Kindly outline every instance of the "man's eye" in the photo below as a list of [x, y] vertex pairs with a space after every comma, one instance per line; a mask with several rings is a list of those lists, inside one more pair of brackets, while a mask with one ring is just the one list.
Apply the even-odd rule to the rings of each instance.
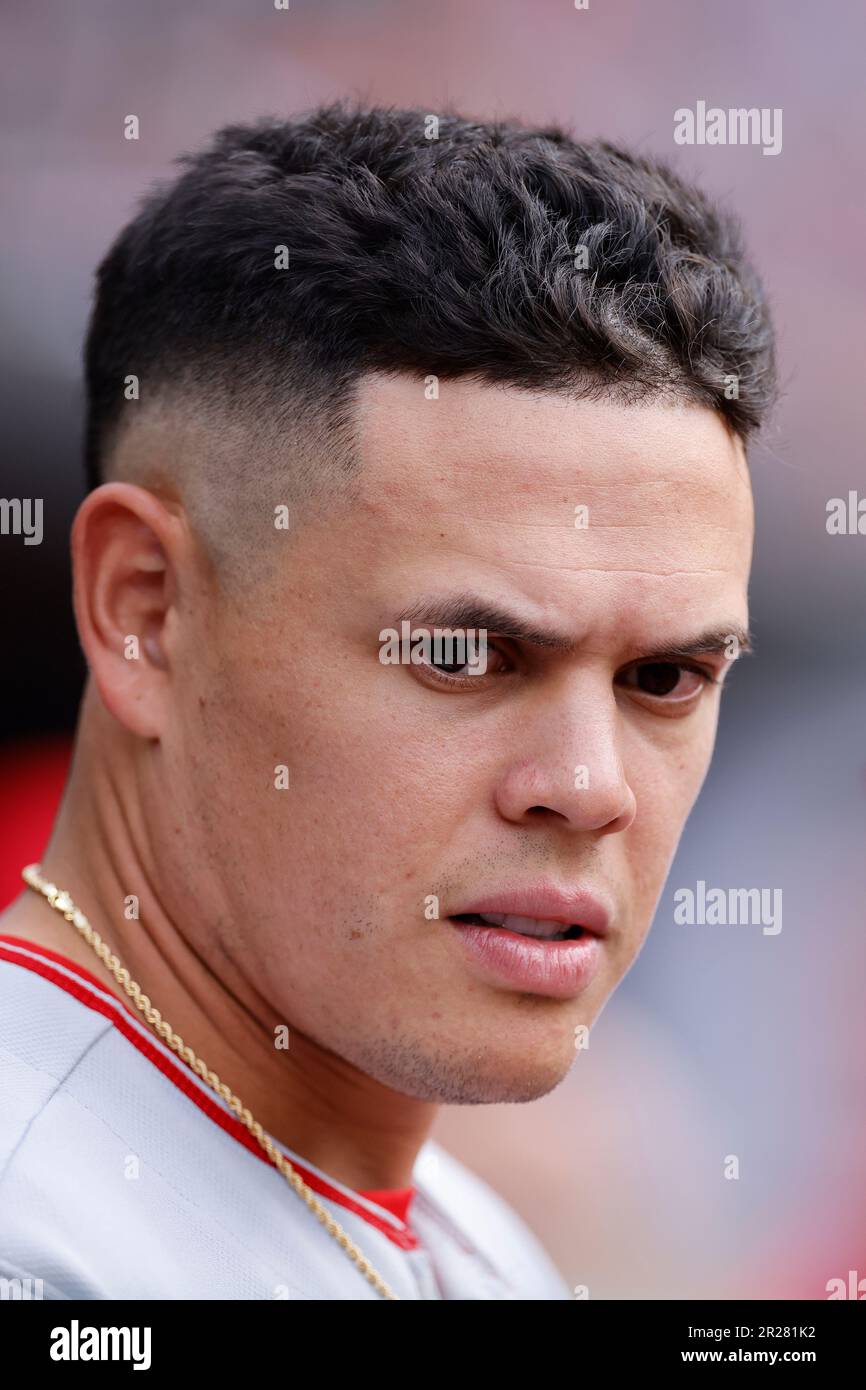
[[508, 657], [488, 640], [482, 655], [476, 652], [471, 660], [436, 659], [435, 652], [429, 660], [418, 662], [418, 670], [442, 685], [465, 688], [479, 687], [484, 684], [486, 677], [502, 674], [510, 669]]
[[462, 674], [469, 674], [471, 667], [465, 662], [444, 662], [431, 661], [430, 665], [439, 673], [450, 676], [454, 676]]
[[620, 684], [657, 699], [664, 699], [667, 703], [692, 700], [705, 685], [713, 682], [713, 677], [707, 672], [695, 667], [690, 667], [671, 662], [650, 662], [632, 667], [621, 675]]

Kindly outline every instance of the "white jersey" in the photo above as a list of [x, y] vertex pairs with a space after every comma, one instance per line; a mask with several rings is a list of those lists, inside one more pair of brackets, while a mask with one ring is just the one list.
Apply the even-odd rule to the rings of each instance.
[[[380, 1297], [269, 1161], [226, 1105], [150, 1031], [138, 1015], [92, 975], [54, 952], [16, 938], [0, 936], [0, 1279], [29, 1281], [47, 1299], [375, 1299]], [[400, 1299], [565, 1299], [570, 1293], [537, 1240], [499, 1196], [437, 1144], [428, 1140], [419, 1153], [406, 1220], [385, 1205], [353, 1191], [281, 1145], [286, 1156]]]

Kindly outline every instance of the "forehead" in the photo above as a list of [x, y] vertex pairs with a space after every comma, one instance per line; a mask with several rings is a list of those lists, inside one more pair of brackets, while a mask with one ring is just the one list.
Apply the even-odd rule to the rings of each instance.
[[420, 378], [366, 377], [359, 392], [360, 505], [377, 540], [376, 573], [384, 583], [425, 581], [425, 591], [484, 586], [490, 596], [519, 598], [546, 617], [573, 614], [574, 603], [615, 611], [619, 621], [647, 606], [691, 610], [703, 620], [711, 606], [718, 618], [744, 620], [752, 531], [751, 495], [743, 450], [712, 410], [697, 406], [654, 401], [628, 405], [608, 400], [593, 401], [459, 380], [440, 382], [438, 399], [428, 399]]

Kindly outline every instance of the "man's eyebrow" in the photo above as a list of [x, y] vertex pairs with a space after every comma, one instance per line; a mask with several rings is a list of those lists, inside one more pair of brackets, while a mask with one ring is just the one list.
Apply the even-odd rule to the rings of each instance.
[[577, 644], [574, 640], [552, 630], [537, 627], [515, 614], [471, 594], [461, 594], [448, 598], [439, 596], [419, 599], [396, 618], [396, 626], [407, 620], [412, 625], [444, 628], [467, 629], [483, 629], [509, 639], [569, 653], [576, 651]]
[[733, 655], [748, 653], [753, 651], [753, 641], [750, 633], [739, 625], [733, 624], [729, 626], [706, 631], [698, 636], [681, 642], [666, 643], [654, 649], [644, 660], [673, 660], [679, 657], [694, 657], [702, 655], [713, 655], [728, 651], [733, 646]]
[[[508, 639], [568, 654], [575, 654], [579, 644], [575, 639], [555, 630], [536, 626], [518, 615], [472, 594], [459, 594], [451, 597], [433, 596], [415, 601], [396, 618], [395, 625], [399, 627], [402, 622], [420, 626], [459, 629], [482, 629]], [[741, 625], [733, 623], [709, 630], [680, 642], [670, 641], [652, 649], [640, 660], [672, 660], [676, 658], [715, 654], [727, 651], [733, 643], [736, 652], [742, 653], [752, 651], [751, 635]]]

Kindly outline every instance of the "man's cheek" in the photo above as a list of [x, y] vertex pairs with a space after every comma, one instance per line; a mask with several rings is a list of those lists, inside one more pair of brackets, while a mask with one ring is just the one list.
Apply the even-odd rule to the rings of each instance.
[[684, 764], [680, 758], [673, 766], [669, 763], [656, 764], [646, 770], [639, 786], [632, 784], [637, 804], [635, 820], [627, 833], [624, 848], [642, 917], [651, 915], [670, 869], [687, 819], [703, 779], [703, 768], [691, 760]]
[[631, 784], [637, 800], [638, 815], [650, 813], [664, 824], [669, 833], [680, 833], [699, 793], [708, 770], [714, 746], [717, 720], [714, 711], [688, 716], [690, 724], [680, 737], [655, 749], [645, 756], [635, 758]]

